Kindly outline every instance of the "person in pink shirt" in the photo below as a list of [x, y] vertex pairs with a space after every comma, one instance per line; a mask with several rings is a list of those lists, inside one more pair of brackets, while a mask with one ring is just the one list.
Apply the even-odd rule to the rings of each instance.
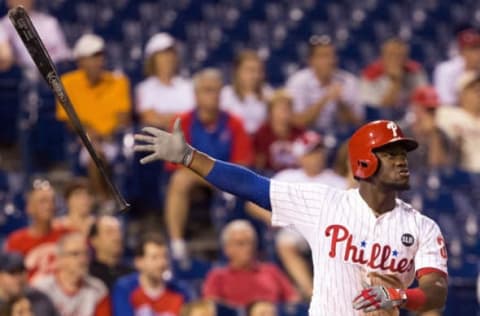
[[257, 261], [255, 257], [256, 241], [257, 236], [253, 227], [247, 220], [234, 220], [225, 226], [221, 238], [224, 252], [229, 261], [226, 266], [215, 268], [208, 273], [203, 288], [203, 294], [204, 298], [213, 300], [217, 302], [238, 307], [245, 307], [255, 301], [261, 300], [276, 303], [293, 303], [299, 301], [299, 296], [291, 282], [283, 272], [274, 264]]

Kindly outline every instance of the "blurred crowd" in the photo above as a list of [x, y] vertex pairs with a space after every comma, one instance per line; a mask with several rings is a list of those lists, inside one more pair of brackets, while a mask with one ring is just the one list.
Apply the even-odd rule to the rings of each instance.
[[[108, 167], [119, 154], [118, 136], [149, 125], [170, 131], [174, 118], [181, 117], [181, 126], [189, 143], [215, 158], [247, 166], [267, 176], [284, 181], [321, 183], [345, 189], [356, 187], [347, 162], [346, 140], [355, 128], [368, 120], [380, 118], [396, 120], [405, 132], [421, 144], [410, 158], [413, 192], [432, 185], [432, 176], [447, 170], [458, 170], [471, 174], [480, 174], [480, 76], [480, 33], [471, 27], [457, 33], [454, 56], [436, 66], [433, 74], [427, 74], [420, 62], [409, 58], [409, 43], [400, 37], [389, 38], [378, 49], [378, 58], [357, 74], [340, 69], [334, 41], [327, 35], [310, 36], [305, 67], [292, 74], [282, 86], [270, 86], [261, 55], [255, 50], [241, 50], [231, 62], [230, 79], [218, 68], [205, 68], [189, 77], [179, 75], [178, 40], [166, 33], [156, 33], [144, 47], [144, 80], [133, 87], [125, 74], [107, 69], [108, 59], [104, 38], [95, 34], [83, 34], [70, 49], [55, 17], [35, 11], [33, 0], [7, 0], [7, 5], [24, 4], [53, 59], [57, 63], [74, 62], [76, 68], [64, 73], [61, 79], [81, 121], [96, 149]], [[159, 165], [146, 172], [161, 180], [152, 183], [161, 203], [145, 210], [133, 209], [143, 215], [133, 218], [117, 212], [107, 186], [84, 148], [75, 145], [75, 162], [66, 164], [69, 176], [59, 185], [50, 181], [48, 172], [31, 179], [25, 193], [24, 211], [28, 218], [28, 225], [6, 234], [0, 260], [0, 315], [48, 315], [71, 316], [110, 315], [236, 315], [241, 312], [256, 316], [299, 315], [312, 294], [312, 273], [309, 249], [302, 237], [290, 230], [277, 230], [269, 226], [270, 219], [257, 206], [219, 192], [188, 169], [171, 164]], [[8, 19], [4, 17], [0, 22], [0, 71], [7, 72], [14, 66], [28, 73], [34, 65]], [[73, 140], [78, 144], [67, 116], [61, 105], [56, 104], [56, 119], [64, 123]], [[214, 246], [202, 244], [206, 230], [213, 230]], [[201, 227], [192, 232], [191, 226]]]

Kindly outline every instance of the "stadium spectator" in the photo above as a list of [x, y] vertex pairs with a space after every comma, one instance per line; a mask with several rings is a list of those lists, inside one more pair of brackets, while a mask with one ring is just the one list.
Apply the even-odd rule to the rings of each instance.
[[197, 300], [184, 305], [181, 311], [180, 316], [215, 316], [217, 315], [216, 311], [215, 306], [211, 301], [203, 300]]
[[291, 145], [294, 139], [303, 133], [303, 129], [295, 127], [292, 120], [293, 108], [293, 100], [289, 93], [284, 89], [280, 89], [273, 92], [268, 102], [268, 119], [259, 129], [253, 138], [255, 157], [255, 168], [263, 173], [268, 174], [287, 168], [295, 167], [297, 165], [296, 160], [291, 151]]
[[412, 173], [417, 175], [421, 178], [426, 176], [426, 172], [438, 169], [442, 167], [446, 167], [453, 163], [453, 157], [455, 153], [455, 149], [445, 133], [438, 127], [435, 117], [437, 109], [440, 105], [438, 94], [432, 86], [424, 86], [416, 89], [411, 96], [410, 110], [401, 125], [402, 130], [408, 135], [410, 135], [419, 142], [419, 146], [418, 150], [412, 153], [409, 159], [409, 167]]
[[0, 316], [35, 316], [35, 315], [32, 309], [32, 304], [26, 296], [17, 296], [10, 299], [7, 303], [0, 307]]
[[457, 34], [457, 45], [459, 50], [459, 54], [437, 65], [434, 71], [433, 76], [434, 84], [440, 98], [440, 103], [443, 105], [458, 105], [458, 92], [459, 94], [457, 83], [462, 74], [469, 71], [480, 72], [480, 35], [478, 31], [474, 29], [466, 29]]
[[271, 90], [265, 82], [265, 75], [263, 62], [255, 51], [247, 50], [239, 53], [233, 61], [233, 76], [231, 85], [226, 86], [222, 89], [220, 101], [222, 109], [231, 113], [237, 116], [243, 120], [246, 131], [250, 134], [254, 134], [264, 122], [267, 116], [267, 108], [265, 100], [269, 97]]
[[203, 285], [203, 296], [208, 299], [238, 307], [245, 307], [254, 301], [263, 300], [279, 303], [290, 302], [296, 302], [299, 298], [294, 288], [288, 279], [279, 268], [272, 264], [257, 261], [255, 254], [257, 237], [253, 227], [247, 220], [234, 220], [225, 226], [221, 236], [221, 240], [224, 252], [228, 260], [227, 266], [215, 268], [209, 272]]
[[248, 306], [246, 315], [249, 316], [276, 316], [277, 312], [276, 308], [274, 304], [268, 301], [256, 301]]
[[73, 231], [77, 231], [82, 233], [86, 236], [95, 220], [95, 217], [92, 215], [94, 199], [87, 180], [83, 178], [73, 178], [66, 186], [64, 197], [67, 208], [67, 214], [64, 216], [55, 218], [53, 222], [54, 227], [62, 227]]
[[113, 308], [115, 316], [154, 315], [179, 315], [181, 309], [185, 300], [185, 296], [170, 283], [166, 279], [169, 272], [169, 257], [167, 245], [163, 237], [159, 234], [151, 233], [143, 237], [136, 248], [135, 253], [135, 266], [138, 272], [119, 279], [114, 287], [113, 294]]
[[139, 114], [141, 122], [146, 125], [152, 125], [160, 128], [167, 129], [170, 127], [172, 119], [176, 114], [191, 110], [195, 104], [193, 90], [191, 82], [177, 75], [178, 67], [178, 56], [175, 39], [166, 33], [158, 33], [151, 37], [146, 45], [145, 52], [145, 73], [147, 78], [136, 86], [136, 110]]
[[[38, 12], [34, 8], [34, 0], [6, 0], [7, 8], [12, 8], [19, 5], [23, 5], [30, 17], [53, 61], [58, 62], [66, 60], [70, 58], [70, 51], [68, 47], [61, 27], [56, 18], [47, 14]], [[8, 70], [14, 63], [24, 67], [33, 67], [34, 63], [28, 52], [12, 24], [6, 15], [0, 21], [0, 71]]]
[[[407, 43], [395, 37], [384, 42], [381, 49], [381, 55], [379, 59], [366, 67], [362, 73], [360, 97], [363, 104], [372, 108], [387, 109], [384, 113], [389, 113], [389, 116], [403, 115], [406, 110], [409, 98], [414, 89], [420, 86], [427, 84], [427, 78], [425, 73], [420, 64], [414, 61], [409, 59], [409, 48]], [[393, 113], [398, 112], [398, 114]]]
[[[347, 179], [339, 175], [333, 170], [327, 167], [327, 149], [321, 135], [312, 131], [308, 131], [296, 139], [292, 146], [292, 151], [299, 162], [299, 168], [291, 169], [286, 169], [273, 176], [273, 179], [280, 181], [295, 182], [310, 182], [319, 183], [342, 189], [348, 189], [349, 183]], [[310, 250], [306, 240], [298, 233], [288, 228], [283, 228], [278, 231], [276, 238], [276, 242], [277, 252], [282, 263], [285, 268], [297, 285], [305, 299], [309, 300], [312, 294], [313, 286], [312, 266], [310, 256]], [[271, 213], [250, 202], [246, 206], [248, 213], [270, 225], [271, 221]]]
[[23, 262], [23, 258], [21, 255], [14, 253], [0, 253], [0, 309], [3, 309], [6, 304], [16, 297], [23, 296], [27, 298], [35, 316], [41, 316], [45, 315], [54, 316], [58, 315], [57, 311], [48, 297], [41, 292], [33, 288], [27, 286], [27, 278], [26, 269]]
[[57, 245], [58, 253], [57, 265], [55, 274], [49, 275], [34, 282], [33, 285], [44, 293], [49, 296], [61, 316], [81, 315], [88, 316], [111, 316], [111, 310], [110, 300], [107, 289], [100, 280], [88, 274], [88, 249], [85, 235], [75, 232], [64, 236], [59, 240]]
[[[62, 75], [61, 79], [69, 96], [82, 123], [86, 127], [90, 137], [96, 139], [110, 139], [114, 134], [118, 130], [125, 127], [129, 120], [131, 104], [129, 81], [124, 75], [106, 70], [105, 49], [105, 41], [100, 37], [93, 34], [84, 34], [76, 41], [73, 51], [74, 57], [77, 63], [78, 69]], [[60, 120], [68, 122], [68, 117], [62, 106], [58, 102], [57, 107], [57, 116]]]
[[[61, 79], [78, 115], [80, 120], [86, 129], [94, 145], [106, 161], [114, 160], [117, 150], [113, 142], [115, 134], [125, 128], [130, 120], [131, 102], [129, 81], [124, 75], [114, 72], [106, 71], [105, 66], [105, 44], [102, 38], [93, 34], [85, 34], [78, 39], [74, 47], [73, 54], [77, 62], [78, 69], [64, 74]], [[99, 196], [100, 200], [108, 200], [109, 194], [107, 187], [86, 150], [82, 148], [79, 159], [81, 164], [87, 167], [92, 188]], [[57, 103], [57, 118], [69, 124], [68, 117], [62, 106]]]
[[[223, 84], [220, 72], [214, 69], [205, 69], [196, 74], [194, 78], [196, 108], [192, 111], [185, 113], [181, 116], [181, 127], [188, 142], [200, 148], [213, 157], [245, 165], [251, 164], [253, 158], [251, 141], [240, 120], [220, 109], [219, 102], [220, 92]], [[206, 182], [187, 168], [178, 168], [173, 173], [168, 184], [165, 208], [167, 228], [171, 242], [172, 256], [177, 260], [185, 261], [188, 257], [184, 236], [184, 229], [189, 207], [189, 194], [194, 187], [203, 186], [208, 186]]]
[[459, 153], [459, 164], [460, 168], [466, 171], [480, 173], [480, 151], [477, 149], [480, 148], [480, 77], [478, 73], [474, 72], [468, 72], [463, 74], [458, 83], [459, 99], [459, 107], [440, 107], [437, 111], [436, 119], [438, 125], [458, 147]]
[[56, 257], [56, 242], [64, 235], [70, 231], [62, 227], [57, 228], [53, 227], [52, 223], [55, 213], [55, 191], [48, 181], [41, 179], [37, 179], [33, 181], [32, 186], [26, 196], [26, 212], [29, 218], [29, 226], [18, 230], [11, 233], [6, 240], [5, 247], [7, 251], [12, 251], [21, 253], [25, 258], [25, 263], [31, 279], [51, 273], [55, 265]]
[[118, 278], [129, 273], [133, 272], [133, 269], [122, 263], [123, 247], [123, 240], [121, 223], [118, 219], [112, 216], [108, 216], [104, 215], [99, 217], [92, 225], [89, 235], [89, 241], [94, 250], [93, 257], [90, 262], [89, 270], [91, 275], [103, 281], [106, 286], [111, 289]]
[[356, 77], [352, 74], [338, 68], [337, 63], [337, 57], [335, 47], [329, 36], [314, 36], [310, 38], [309, 45], [308, 67], [299, 71], [291, 76], [287, 82], [287, 88], [293, 96], [295, 113], [294, 120], [297, 125], [304, 128], [310, 128], [320, 130], [331, 129], [336, 130], [342, 125], [347, 125], [357, 124], [363, 115], [363, 111], [360, 106], [357, 95], [358, 83]]

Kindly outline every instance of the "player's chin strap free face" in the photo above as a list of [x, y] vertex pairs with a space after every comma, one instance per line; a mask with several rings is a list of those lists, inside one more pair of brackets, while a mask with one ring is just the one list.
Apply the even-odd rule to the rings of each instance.
[[370, 312], [378, 310], [387, 310], [399, 307], [404, 304], [407, 300], [406, 292], [402, 289], [388, 288], [384, 286], [370, 286], [366, 284], [363, 284], [364, 289], [360, 293], [353, 301], [353, 308], [357, 310], [361, 310], [364, 312]]

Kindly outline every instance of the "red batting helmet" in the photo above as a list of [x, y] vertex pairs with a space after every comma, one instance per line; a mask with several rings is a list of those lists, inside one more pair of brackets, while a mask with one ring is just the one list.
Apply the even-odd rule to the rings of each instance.
[[359, 128], [351, 137], [348, 146], [350, 162], [353, 174], [358, 179], [365, 179], [370, 177], [377, 171], [378, 165], [378, 159], [373, 152], [376, 149], [388, 144], [395, 143], [402, 143], [405, 147], [407, 151], [411, 151], [417, 148], [418, 144], [415, 140], [405, 137], [401, 129], [395, 122], [386, 120], [378, 120], [366, 124]]

